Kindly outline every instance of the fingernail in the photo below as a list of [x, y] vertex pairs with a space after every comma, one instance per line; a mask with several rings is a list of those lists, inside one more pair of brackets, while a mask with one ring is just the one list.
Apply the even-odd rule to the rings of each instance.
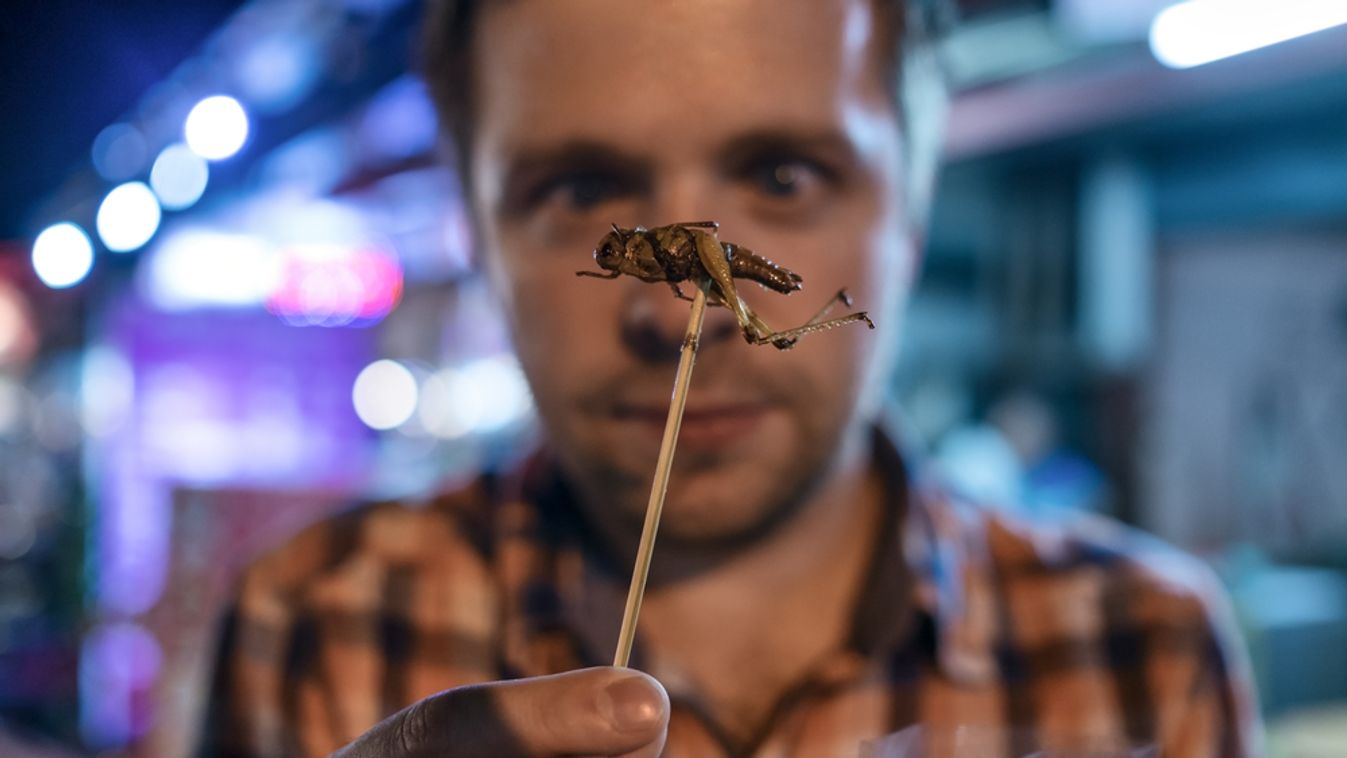
[[616, 731], [630, 731], [647, 730], [657, 725], [662, 717], [663, 698], [643, 676], [629, 675], [611, 683], [600, 693], [597, 706]]

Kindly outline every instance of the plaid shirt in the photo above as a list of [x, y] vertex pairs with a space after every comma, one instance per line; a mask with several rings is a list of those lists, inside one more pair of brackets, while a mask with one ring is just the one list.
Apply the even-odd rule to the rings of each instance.
[[[903, 754], [896, 745], [918, 727], [927, 755], [1022, 756], [1045, 748], [1097, 755], [1143, 755], [1236, 757], [1255, 753], [1258, 724], [1246, 667], [1217, 583], [1196, 561], [1105, 520], [1029, 525], [1009, 515], [977, 508], [909, 478], [896, 449], [880, 440], [893, 507], [877, 543], [847, 641], [778, 702], [750, 745], [729, 740], [673, 661], [654, 659], [638, 638], [632, 664], [664, 682], [673, 705], [666, 755], [806, 755]], [[249, 569], [225, 622], [202, 750], [206, 755], [325, 756], [389, 714], [437, 691], [472, 683], [606, 664], [615, 641], [629, 569], [612, 565], [595, 548], [559, 479], [537, 460], [518, 478], [487, 477], [426, 503], [370, 505], [314, 526]]]

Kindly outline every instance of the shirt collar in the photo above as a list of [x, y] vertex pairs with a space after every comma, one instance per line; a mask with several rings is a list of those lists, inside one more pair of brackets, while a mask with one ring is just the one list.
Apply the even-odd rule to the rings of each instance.
[[[876, 559], [879, 566], [898, 566], [907, 572], [906, 597], [894, 595], [891, 586], [879, 581], [867, 585], [860, 607], [899, 606], [930, 619], [935, 631], [935, 660], [942, 672], [953, 681], [969, 685], [987, 682], [995, 673], [994, 643], [999, 624], [984, 520], [975, 506], [957, 499], [924, 461], [901, 422], [888, 417], [879, 427], [876, 437], [876, 461], [889, 476], [890, 510], [900, 515], [891, 528], [893, 538], [882, 543]], [[858, 630], [865, 616], [857, 615]]]
[[[846, 654], [875, 660], [904, 642], [919, 614], [928, 617], [935, 631], [935, 661], [944, 675], [954, 682], [971, 685], [989, 681], [996, 671], [994, 645], [999, 629], [985, 520], [974, 506], [955, 497], [920, 460], [900, 426], [889, 421], [876, 429], [875, 458], [886, 478], [888, 505], [862, 594], [856, 604]], [[627, 576], [596, 551], [569, 491], [550, 456], [542, 452], [525, 465], [499, 510], [496, 551], [513, 575], [505, 580], [506, 662], [522, 674], [547, 673], [539, 668], [570, 660], [570, 667], [603, 664], [614, 644], [580, 627], [610, 626], [587, 623], [621, 612]], [[643, 667], [642, 650], [638, 639], [632, 665]], [[585, 579], [595, 571], [607, 579], [596, 584]]]

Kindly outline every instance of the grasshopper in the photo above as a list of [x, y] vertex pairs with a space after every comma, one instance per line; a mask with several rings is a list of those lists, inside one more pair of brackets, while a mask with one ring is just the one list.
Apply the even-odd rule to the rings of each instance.
[[719, 224], [713, 221], [699, 221], [646, 228], [623, 229], [614, 224], [593, 252], [596, 263], [607, 273], [580, 270], [576, 275], [608, 279], [627, 274], [649, 283], [666, 282], [678, 299], [693, 300], [681, 290], [680, 283], [688, 280], [700, 286], [709, 280], [707, 303], [727, 307], [735, 314], [745, 339], [750, 345], [771, 344], [781, 350], [791, 349], [802, 335], [834, 328], [851, 322], [864, 322], [873, 330], [875, 325], [864, 311], [828, 320], [823, 320], [838, 302], [850, 307], [851, 299], [844, 289], [839, 291], [807, 323], [795, 328], [776, 332], [763, 322], [741, 297], [734, 282], [735, 278], [749, 279], [769, 289], [786, 295], [802, 288], [802, 277], [739, 245], [720, 241], [717, 235]]

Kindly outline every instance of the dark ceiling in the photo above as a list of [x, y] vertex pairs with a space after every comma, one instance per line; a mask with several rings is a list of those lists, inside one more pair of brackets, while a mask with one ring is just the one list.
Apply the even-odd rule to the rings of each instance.
[[[0, 240], [23, 240], [37, 230], [29, 228], [35, 204], [50, 196], [68, 177], [87, 164], [89, 148], [99, 131], [133, 108], [143, 94], [190, 56], [233, 12], [246, 3], [242, 0], [115, 0], [9, 0], [0, 13], [0, 63], [5, 71], [0, 91]], [[1047, 0], [956, 0], [960, 16], [970, 19], [1008, 10], [1047, 6]]]
[[26, 227], [34, 204], [50, 194], [88, 159], [88, 150], [98, 132], [135, 106], [141, 95], [196, 50], [242, 3], [238, 0], [115, 0], [9, 0], [0, 13], [0, 63], [4, 72], [0, 92], [0, 231], [0, 240], [23, 238], [35, 231]]

